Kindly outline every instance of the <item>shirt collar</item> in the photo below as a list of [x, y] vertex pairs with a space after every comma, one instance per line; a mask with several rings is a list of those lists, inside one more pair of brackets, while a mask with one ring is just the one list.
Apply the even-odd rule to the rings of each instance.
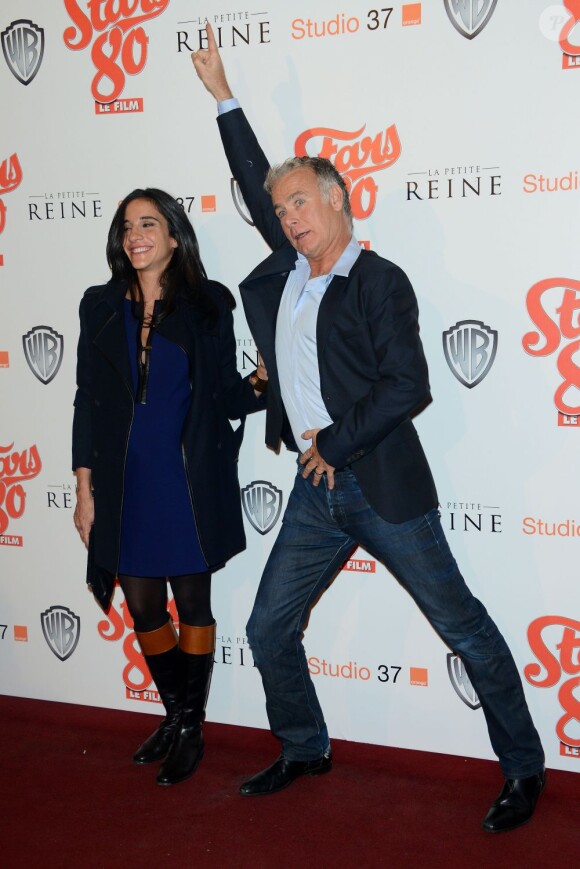
[[[361, 252], [361, 248], [353, 235], [349, 242], [329, 272], [329, 276], [342, 276], [347, 277]], [[299, 252], [297, 254], [296, 266], [302, 268], [308, 264], [307, 258]]]

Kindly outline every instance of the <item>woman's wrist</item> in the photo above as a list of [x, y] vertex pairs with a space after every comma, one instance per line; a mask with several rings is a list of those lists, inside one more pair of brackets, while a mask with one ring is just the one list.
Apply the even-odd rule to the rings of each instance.
[[257, 370], [256, 370], [249, 375], [249, 381], [254, 390], [259, 393], [263, 393], [267, 389], [268, 385], [268, 380], [265, 380], [259, 377]]
[[93, 492], [92, 481], [92, 472], [90, 468], [81, 467], [77, 467], [74, 472], [76, 481], [75, 491], [78, 497], [92, 497]]

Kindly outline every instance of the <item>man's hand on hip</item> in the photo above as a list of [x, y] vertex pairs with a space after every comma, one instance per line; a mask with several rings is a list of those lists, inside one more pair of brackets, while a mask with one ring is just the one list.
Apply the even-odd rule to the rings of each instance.
[[318, 451], [316, 443], [316, 438], [320, 429], [312, 429], [304, 432], [301, 436], [304, 440], [312, 439], [312, 446], [305, 451], [301, 456], [299, 461], [304, 466], [303, 477], [306, 478], [313, 472], [312, 484], [317, 487], [325, 473], [329, 490], [334, 488], [334, 474], [335, 468], [326, 463]]

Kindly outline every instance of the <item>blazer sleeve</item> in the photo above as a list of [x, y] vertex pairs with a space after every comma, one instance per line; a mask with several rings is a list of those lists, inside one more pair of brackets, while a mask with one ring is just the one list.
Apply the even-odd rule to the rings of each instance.
[[[369, 301], [366, 318], [368, 338], [376, 366], [376, 377], [362, 395], [337, 416], [330, 412], [335, 422], [318, 432], [317, 448], [326, 462], [337, 469], [351, 464], [370, 452], [405, 420], [431, 400], [427, 364], [419, 334], [417, 301], [410, 282], [402, 270], [391, 264], [391, 268], [380, 273], [374, 280], [374, 285], [366, 288]], [[332, 396], [322, 396], [329, 404]]]
[[270, 197], [263, 188], [264, 181], [270, 165], [242, 109], [238, 108], [218, 116], [218, 125], [225, 153], [233, 176], [239, 183], [243, 198], [255, 225], [262, 236], [271, 249], [275, 250], [283, 245], [286, 239], [279, 221], [274, 212]]
[[233, 316], [231, 311], [223, 302], [220, 306], [219, 335], [219, 350], [220, 376], [227, 414], [229, 419], [243, 419], [247, 414], [266, 409], [266, 393], [261, 394], [257, 399], [249, 380], [249, 375], [243, 379], [237, 369], [236, 346], [233, 324]]
[[91, 394], [90, 342], [87, 319], [87, 297], [81, 301], [79, 310], [80, 324], [80, 332], [77, 350], [77, 388], [74, 403], [73, 429], [72, 436], [72, 464], [73, 472], [78, 467], [91, 468], [92, 454]]

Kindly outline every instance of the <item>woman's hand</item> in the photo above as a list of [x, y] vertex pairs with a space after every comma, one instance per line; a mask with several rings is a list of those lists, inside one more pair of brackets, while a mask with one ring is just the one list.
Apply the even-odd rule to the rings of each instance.
[[267, 370], [264, 364], [264, 362], [260, 354], [258, 352], [258, 363], [256, 371], [250, 376], [249, 380], [251, 385], [254, 386], [254, 391], [257, 398], [265, 391], [267, 387], [268, 377]]
[[268, 380], [267, 370], [264, 363], [263, 359], [258, 352], [258, 363], [256, 371], [258, 377], [262, 380]]
[[91, 528], [94, 523], [95, 514], [91, 480], [91, 471], [87, 468], [76, 468], [77, 485], [76, 490], [77, 496], [77, 500], [73, 518], [74, 524], [85, 546], [88, 547], [89, 537]]

